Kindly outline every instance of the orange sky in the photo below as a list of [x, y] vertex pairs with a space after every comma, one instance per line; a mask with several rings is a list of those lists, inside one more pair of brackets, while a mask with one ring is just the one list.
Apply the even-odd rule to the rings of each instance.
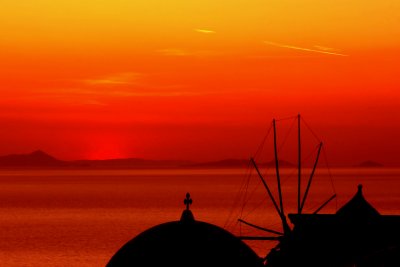
[[56, 0], [3, 0], [0, 11], [0, 120], [2, 124], [0, 154], [27, 152], [40, 148], [62, 159], [131, 157], [212, 160], [230, 157], [245, 158], [254, 153], [272, 118], [301, 114], [325, 142], [328, 155], [334, 164], [350, 164], [369, 159], [388, 164], [400, 164], [400, 114], [400, 78], [398, 73], [400, 58], [400, 1], [355, 1], [276, 0], [200, 1]]

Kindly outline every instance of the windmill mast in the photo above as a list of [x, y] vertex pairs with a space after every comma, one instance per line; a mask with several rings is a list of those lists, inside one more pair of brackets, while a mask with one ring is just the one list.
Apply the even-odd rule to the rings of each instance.
[[276, 135], [277, 137], [276, 130], [276, 123], [275, 119], [273, 119], [273, 123], [274, 139], [274, 145], [275, 163], [276, 171], [278, 190], [279, 196], [280, 210], [281, 216], [284, 216], [283, 202], [282, 195], [280, 179], [279, 167], [279, 163], [277, 149], [277, 140]]
[[312, 182], [313, 178], [318, 162], [320, 155], [321, 150], [323, 145], [322, 141], [319, 146], [316, 159], [307, 185], [302, 201], [300, 208], [300, 212], [301, 212], [303, 208], [308, 195], [309, 190]]
[[279, 162], [277, 148], [277, 140], [276, 135], [277, 137], [276, 130], [276, 122], [274, 118], [273, 122], [274, 138], [274, 143], [275, 163], [276, 171], [278, 190], [279, 195], [280, 211], [280, 215], [283, 227], [284, 233], [287, 234], [291, 231], [286, 219], [283, 206], [283, 199], [282, 195], [281, 184], [279, 168]]
[[300, 119], [300, 114], [298, 114], [298, 214], [302, 213], [301, 212], [301, 206], [300, 208], [301, 202], [301, 164], [301, 136]]

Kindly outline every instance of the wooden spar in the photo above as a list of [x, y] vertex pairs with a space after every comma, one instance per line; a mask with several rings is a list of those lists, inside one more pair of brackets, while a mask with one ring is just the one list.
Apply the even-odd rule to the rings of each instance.
[[263, 237], [247, 236], [238, 236], [239, 239], [244, 240], [273, 240], [271, 241], [279, 240], [282, 238], [280, 237]]
[[273, 230], [261, 227], [245, 221], [241, 219], [238, 219], [238, 221], [247, 225], [254, 228], [267, 232], [279, 235], [283, 235], [283, 233]]
[[274, 118], [273, 121], [274, 139], [274, 146], [275, 162], [276, 172], [278, 189], [280, 206], [280, 211], [281, 217], [284, 216], [283, 201], [282, 196], [280, 179], [279, 168], [279, 163], [277, 149], [276, 126], [276, 122]]
[[279, 213], [281, 218], [283, 229], [285, 234], [288, 234], [291, 230], [288, 224], [284, 213], [283, 202], [281, 187], [280, 179], [279, 166], [278, 154], [277, 152], [276, 123], [275, 119], [273, 120], [274, 140], [274, 146], [275, 162], [276, 172], [278, 189], [280, 205], [280, 213]]
[[251, 161], [256, 170], [256, 171], [262, 182], [267, 191], [268, 194], [272, 201], [275, 208], [279, 215], [281, 216], [281, 214], [276, 202], [268, 186], [260, 172], [257, 165], [254, 160], [255, 159], [251, 158]]
[[300, 114], [298, 114], [298, 214], [302, 213], [301, 212], [300, 204], [301, 202], [300, 198], [301, 194], [301, 138], [300, 119]]
[[321, 142], [319, 146], [317, 155], [316, 160], [313, 167], [308, 183], [305, 192], [304, 197], [303, 197], [300, 209], [300, 214], [303, 208], [308, 195], [309, 190], [311, 185], [314, 174], [318, 163], [319, 158], [323, 143]]
[[332, 196], [325, 202], [315, 211], [314, 212], [313, 214], [316, 214], [322, 209], [331, 201], [336, 197], [336, 194], [335, 194]]

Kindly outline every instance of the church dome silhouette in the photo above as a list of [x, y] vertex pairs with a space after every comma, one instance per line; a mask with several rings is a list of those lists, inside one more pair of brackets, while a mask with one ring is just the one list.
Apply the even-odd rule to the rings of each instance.
[[195, 220], [193, 215], [189, 208], [192, 201], [188, 192], [185, 200], [186, 208], [183, 212], [180, 220], [164, 223], [153, 227], [143, 232], [125, 244], [110, 260], [106, 267], [160, 266], [205, 266], [209, 267], [216, 266], [241, 266], [252, 267], [263, 266], [261, 258], [249, 247], [242, 241], [227, 231], [215, 225], [208, 223]]
[[349, 220], [362, 220], [375, 219], [380, 218], [380, 214], [371, 204], [367, 202], [363, 195], [362, 188], [362, 184], [358, 185], [358, 190], [354, 197], [351, 200], [338, 210], [336, 214], [340, 217]]

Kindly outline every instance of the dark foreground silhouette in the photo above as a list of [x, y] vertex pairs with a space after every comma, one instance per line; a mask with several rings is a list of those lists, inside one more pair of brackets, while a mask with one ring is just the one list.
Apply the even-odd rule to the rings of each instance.
[[[356, 195], [335, 214], [317, 214], [320, 210], [336, 197], [336, 193], [326, 201], [312, 214], [306, 214], [302, 212], [307, 199], [323, 145], [321, 141], [318, 147], [316, 158], [305, 189], [301, 190], [301, 118], [299, 114], [296, 118], [298, 127], [298, 146], [297, 213], [286, 216], [284, 210], [281, 183], [276, 130], [276, 119], [272, 121], [274, 152], [274, 164], [276, 171], [278, 199], [276, 200], [266, 180], [263, 176], [253, 157], [250, 161], [259, 177], [282, 223], [282, 231], [265, 228], [239, 218], [239, 222], [270, 234], [272, 236], [243, 236], [235, 237], [219, 227], [202, 222], [195, 221], [189, 209], [191, 202], [189, 193], [184, 201], [188, 208], [184, 211], [180, 221], [167, 223], [151, 228], [133, 239], [120, 249], [109, 262], [108, 267], [123, 266], [260, 266], [264, 264], [269, 267], [292, 267], [296, 266], [313, 267], [345, 267], [349, 266], [368, 267], [400, 267], [400, 216], [392, 215], [382, 215], [364, 199], [360, 184]], [[274, 240], [279, 242], [262, 261], [249, 247], [240, 240]], [[287, 221], [288, 216], [292, 225]]]
[[[335, 214], [318, 214], [325, 206], [335, 198], [336, 194], [332, 196], [311, 214], [305, 214], [303, 211], [323, 147], [323, 142], [318, 139], [319, 143], [313, 167], [304, 190], [301, 182], [304, 178], [302, 174], [301, 133], [301, 122], [305, 121], [298, 115], [293, 118], [297, 123], [297, 155], [298, 159], [297, 178], [297, 213], [286, 216], [284, 211], [279, 164], [276, 119], [272, 121], [273, 144], [278, 194], [277, 200], [272, 193], [270, 186], [252, 157], [251, 162], [268, 194], [271, 201], [282, 223], [282, 232], [258, 226], [239, 218], [240, 222], [268, 233], [272, 236], [242, 236], [241, 239], [262, 240], [277, 240], [279, 244], [265, 257], [266, 267], [290, 267], [294, 266], [319, 267], [343, 267], [347, 266], [370, 267], [391, 267], [400, 266], [400, 216], [382, 216], [364, 199], [361, 185], [359, 185], [357, 194]], [[290, 220], [291, 224], [287, 221], [287, 216]]]
[[362, 193], [361, 184], [355, 196], [335, 214], [289, 214], [289, 218], [294, 225], [293, 231], [281, 237], [277, 246], [263, 259], [259, 258], [250, 248], [237, 237], [217, 226], [204, 222], [196, 221], [189, 207], [192, 202], [188, 193], [185, 200], [186, 210], [183, 211], [180, 221], [167, 222], [151, 228], [140, 234], [124, 245], [110, 260], [106, 267], [151, 266], [252, 266], [286, 267], [299, 266], [315, 267], [319, 266], [328, 267], [345, 267], [349, 266], [368, 267], [400, 267], [400, 216], [390, 215], [382, 215], [365, 200]]
[[362, 193], [362, 186], [359, 185], [357, 194], [335, 214], [289, 214], [289, 218], [294, 225], [293, 231], [287, 235], [283, 236], [278, 246], [267, 255], [267, 266], [274, 267], [305, 266], [312, 267], [316, 266], [337, 267], [347, 266], [368, 267], [400, 267], [400, 216], [392, 215], [382, 215], [365, 200]]
[[180, 221], [168, 222], [154, 227], [142, 233], [124, 245], [111, 259], [106, 267], [157, 266], [228, 266], [259, 267], [263, 266], [262, 261], [248, 246], [235, 236], [220, 227], [204, 222], [196, 221], [192, 213], [189, 209], [191, 202], [189, 193], [184, 201], [188, 208], [183, 211]]

